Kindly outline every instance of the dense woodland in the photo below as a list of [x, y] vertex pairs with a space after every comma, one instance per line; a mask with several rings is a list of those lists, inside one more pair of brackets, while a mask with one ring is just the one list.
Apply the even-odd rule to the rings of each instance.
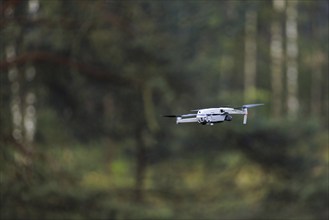
[[[171, 0], [167, 1], [129, 0], [122, 1], [102, 0], [0, 0], [1, 19], [0, 24], [0, 86], [0, 161], [1, 219], [240, 219], [329, 219], [328, 165], [329, 161], [328, 126], [328, 37], [329, 4], [327, 0], [251, 0], [243, 1]], [[264, 103], [264, 106], [250, 110], [247, 125], [242, 125], [242, 116], [234, 116], [233, 121], [209, 126], [194, 124], [176, 125], [174, 120], [160, 117], [164, 114], [188, 113], [192, 109], [225, 106], [240, 106], [249, 103]]]

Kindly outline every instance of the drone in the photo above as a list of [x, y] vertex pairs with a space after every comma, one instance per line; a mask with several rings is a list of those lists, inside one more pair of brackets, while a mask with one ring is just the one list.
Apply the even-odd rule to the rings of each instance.
[[204, 125], [213, 125], [216, 123], [221, 123], [225, 121], [232, 121], [233, 117], [232, 116], [233, 114], [237, 114], [244, 115], [243, 120], [243, 124], [247, 124], [247, 121], [248, 109], [251, 108], [263, 105], [265, 104], [246, 104], [240, 107], [226, 107], [210, 108], [191, 110], [193, 112], [197, 112], [192, 114], [174, 115], [163, 115], [163, 117], [172, 117], [176, 118], [176, 124], [187, 123], [198, 123]]

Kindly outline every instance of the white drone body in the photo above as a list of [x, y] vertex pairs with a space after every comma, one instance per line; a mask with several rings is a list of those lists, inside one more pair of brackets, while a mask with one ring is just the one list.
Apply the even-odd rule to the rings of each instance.
[[174, 117], [176, 118], [176, 122], [177, 124], [184, 123], [191, 123], [196, 122], [205, 125], [212, 125], [215, 123], [220, 123], [226, 121], [231, 121], [233, 117], [231, 115], [237, 114], [244, 115], [243, 120], [243, 124], [246, 124], [247, 122], [248, 108], [250, 108], [263, 105], [264, 104], [246, 104], [241, 107], [237, 108], [226, 107], [210, 108], [201, 109], [193, 110], [191, 111], [196, 112], [198, 112], [194, 114], [172, 115], [164, 115], [164, 117]]

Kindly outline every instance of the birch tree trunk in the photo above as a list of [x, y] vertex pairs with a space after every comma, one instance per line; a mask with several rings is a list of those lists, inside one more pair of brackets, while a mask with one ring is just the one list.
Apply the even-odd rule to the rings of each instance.
[[25, 77], [27, 89], [26, 88], [25, 101], [24, 109], [25, 107], [24, 116], [24, 131], [25, 131], [24, 135], [24, 139], [25, 143], [31, 144], [34, 140], [34, 138], [36, 130], [36, 106], [35, 108], [36, 101], [36, 97], [35, 93], [31, 87], [32, 83], [33, 80], [36, 74], [36, 70], [35, 70], [34, 66], [27, 66], [25, 72]]
[[[12, 64], [8, 69], [8, 78], [11, 85], [11, 93], [10, 108], [12, 123], [12, 138], [19, 143], [23, 142], [23, 128], [22, 123], [23, 119], [22, 104], [21, 95], [20, 97], [21, 89], [21, 75], [17, 66], [18, 65]], [[11, 61], [15, 60], [17, 55], [16, 40], [20, 34], [17, 30], [11, 28], [9, 32], [11, 36], [10, 40], [6, 42], [5, 49], [5, 53], [7, 62], [11, 62]], [[13, 5], [9, 5], [4, 14], [4, 18], [10, 23], [15, 21], [15, 8]]]
[[287, 98], [286, 102], [287, 108], [287, 113], [289, 118], [296, 118], [298, 111], [299, 107], [298, 90], [298, 64], [297, 60], [298, 56], [298, 37], [297, 18], [298, 14], [297, 9], [297, 1], [293, 0], [287, 1], [286, 16], [286, 56], [287, 60], [286, 67], [286, 74]]
[[244, 96], [245, 102], [251, 101], [256, 98], [256, 68], [257, 45], [256, 41], [257, 35], [257, 15], [256, 11], [252, 10], [248, 10], [246, 13], [245, 34], [245, 52], [244, 75]]
[[271, 43], [270, 47], [271, 59], [272, 62], [271, 67], [271, 75], [272, 97], [272, 115], [279, 118], [282, 113], [282, 93], [283, 85], [282, 87], [283, 82], [282, 77], [283, 79], [283, 49], [282, 30], [282, 26], [280, 20], [284, 10], [285, 6], [285, 0], [273, 0], [273, 9], [274, 13], [273, 20], [271, 26]]
[[[36, 70], [33, 64], [27, 64], [25, 67], [25, 78], [26, 90], [24, 95], [25, 97], [23, 121], [24, 129], [25, 133], [24, 134], [24, 142], [30, 145], [34, 140], [34, 138], [36, 130], [36, 106], [35, 108], [36, 100], [36, 95], [33, 89], [33, 81], [36, 75]], [[29, 20], [33, 23], [33, 21], [37, 18], [38, 14], [39, 6], [39, 0], [29, 0], [27, 6], [27, 15]]]
[[[31, 146], [29, 144], [33, 142], [36, 129], [36, 110], [35, 106], [36, 102], [36, 95], [32, 88], [33, 87], [32, 83], [36, 74], [35, 68], [32, 64], [28, 64], [23, 68], [21, 68], [14, 64], [8, 68], [8, 77], [11, 84], [11, 103], [10, 105], [13, 129], [12, 127], [12, 135], [15, 141], [19, 143], [24, 143], [25, 147]], [[19, 40], [24, 40], [24, 29], [20, 29], [18, 36], [14, 36], [11, 40], [5, 47], [6, 60], [9, 62], [16, 59], [18, 49], [16, 43]], [[26, 5], [27, 7], [26, 19], [32, 21], [36, 18], [39, 7], [39, 0], [29, 0]], [[15, 7], [12, 6], [6, 10], [5, 17], [8, 21], [15, 19]], [[29, 152], [30, 148], [25, 150]]]
[[[19, 142], [20, 144], [23, 140], [23, 129], [22, 122], [23, 118], [22, 107], [22, 103], [20, 95], [21, 85], [20, 74], [18, 69], [16, 65], [12, 65], [8, 70], [8, 77], [11, 84], [11, 97], [10, 108], [12, 120], [12, 135], [15, 141]], [[9, 62], [14, 59], [15, 59], [16, 55], [16, 48], [14, 44], [15, 43], [9, 43], [6, 47], [6, 58]]]

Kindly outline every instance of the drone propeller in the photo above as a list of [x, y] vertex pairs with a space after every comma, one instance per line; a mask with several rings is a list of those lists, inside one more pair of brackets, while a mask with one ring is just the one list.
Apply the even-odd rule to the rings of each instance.
[[178, 115], [162, 115], [162, 117], [176, 117], [174, 118], [179, 117], [181, 116]]
[[198, 114], [185, 114], [181, 115], [161, 115], [164, 117], [177, 117], [175, 118], [180, 117], [194, 117]]
[[244, 104], [246, 105], [236, 107], [232, 107], [235, 109], [242, 109], [251, 108], [264, 105], [265, 104]]
[[243, 105], [242, 108], [249, 108], [265, 105], [263, 104], [245, 104], [247, 105]]

